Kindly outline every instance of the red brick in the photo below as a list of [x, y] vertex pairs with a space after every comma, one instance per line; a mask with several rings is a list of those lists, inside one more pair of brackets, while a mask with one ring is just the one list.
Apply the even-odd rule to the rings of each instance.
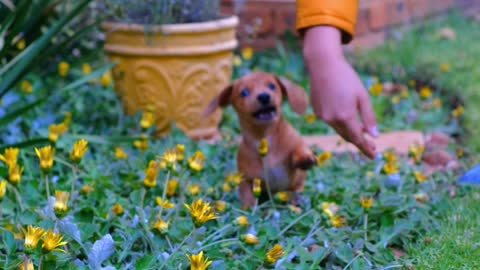
[[405, 0], [388, 0], [385, 5], [386, 5], [386, 10], [388, 21], [387, 25], [390, 26], [399, 24], [408, 21], [410, 17], [410, 13], [408, 10], [407, 4]]
[[379, 30], [383, 28], [387, 25], [388, 21], [385, 2], [381, 2], [377, 1], [378, 2], [373, 2], [368, 9], [369, 23], [370, 28], [375, 31]]
[[275, 34], [279, 35], [284, 34], [287, 30], [295, 32], [296, 18], [296, 10], [294, 2], [291, 6], [288, 6], [284, 7], [274, 10], [274, 15], [273, 19], [274, 27]]
[[430, 0], [406, 0], [407, 6], [408, 11], [414, 19], [422, 18], [428, 16], [430, 8]]
[[360, 9], [358, 16], [355, 32], [355, 35], [362, 35], [369, 32], [370, 28], [369, 29], [368, 13], [368, 9]]
[[352, 47], [354, 51], [359, 49], [360, 48], [373, 48], [378, 46], [384, 43], [386, 35], [385, 31], [381, 31], [372, 33], [360, 36], [356, 36], [351, 44], [351, 48]]

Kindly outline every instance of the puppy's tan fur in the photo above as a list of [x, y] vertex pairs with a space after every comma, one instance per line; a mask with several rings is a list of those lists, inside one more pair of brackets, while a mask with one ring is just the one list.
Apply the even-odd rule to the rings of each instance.
[[[270, 190], [274, 193], [280, 191], [303, 192], [307, 170], [316, 164], [316, 158], [297, 131], [281, 116], [282, 101], [285, 96], [295, 112], [302, 115], [306, 110], [308, 103], [305, 91], [297, 85], [287, 80], [274, 75], [261, 72], [256, 72], [241, 78], [223, 90], [220, 95], [213, 100], [205, 111], [205, 115], [212, 113], [219, 107], [233, 106], [237, 113], [242, 131], [242, 141], [240, 145], [237, 160], [238, 171], [244, 175], [245, 179], [240, 186], [240, 195], [243, 206], [247, 208], [255, 206], [255, 198], [252, 191], [253, 178], [268, 179]], [[263, 93], [270, 95], [270, 105], [276, 108], [276, 116], [270, 121], [261, 121], [253, 115], [263, 108], [257, 97]], [[269, 151], [267, 156], [263, 158], [263, 162], [258, 150], [260, 142], [263, 138], [267, 138]], [[241, 92], [246, 89], [249, 91], [250, 95], [242, 97]], [[266, 190], [265, 184], [262, 180], [262, 191]], [[264, 176], [264, 166], [266, 167], [267, 177]]]

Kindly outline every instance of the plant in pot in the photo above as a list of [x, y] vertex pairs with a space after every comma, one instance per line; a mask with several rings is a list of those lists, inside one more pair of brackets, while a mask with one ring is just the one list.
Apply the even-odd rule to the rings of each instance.
[[209, 117], [202, 117], [202, 112], [213, 98], [218, 95], [231, 79], [233, 51], [236, 47], [235, 29], [238, 23], [237, 16], [225, 17], [220, 16], [220, 0], [146, 0], [140, 1], [118, 0], [103, 0], [102, 8], [108, 16], [108, 20], [101, 25], [106, 35], [105, 50], [110, 59], [117, 64], [113, 71], [115, 87], [121, 97], [128, 115], [141, 111], [151, 111], [155, 117], [155, 123], [159, 135], [169, 134], [173, 123], [189, 136], [195, 139], [204, 138], [211, 138], [218, 135], [218, 127], [222, 113], [219, 111]]

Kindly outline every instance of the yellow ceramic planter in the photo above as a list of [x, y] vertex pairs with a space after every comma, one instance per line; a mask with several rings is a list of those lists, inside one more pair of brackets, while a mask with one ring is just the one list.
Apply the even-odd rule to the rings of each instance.
[[121, 97], [128, 114], [133, 114], [139, 111], [153, 110], [156, 116], [155, 120], [159, 136], [169, 134], [173, 123], [190, 137], [195, 139], [204, 138], [210, 138], [218, 134], [218, 125], [221, 119], [221, 110], [206, 118], [202, 117], [202, 113], [210, 101], [221, 92], [231, 79], [233, 51], [236, 47], [235, 29], [238, 23], [238, 18], [234, 16], [209, 22], [155, 26], [146, 28], [142, 25], [115, 23], [104, 23], [102, 27], [106, 34], [105, 50], [112, 61], [118, 63], [113, 71], [115, 87]]

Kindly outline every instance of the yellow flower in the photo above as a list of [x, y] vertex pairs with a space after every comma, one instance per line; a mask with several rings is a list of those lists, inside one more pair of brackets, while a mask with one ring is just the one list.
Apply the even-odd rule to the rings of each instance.
[[383, 84], [379, 83], [376, 83], [370, 87], [370, 91], [373, 96], [378, 96], [382, 94], [383, 90]]
[[19, 270], [26, 270], [24, 269], [30, 270], [34, 270], [34, 266], [31, 260], [28, 260], [27, 267], [26, 269], [25, 266], [25, 262], [22, 262], [19, 267]]
[[315, 114], [309, 114], [304, 117], [305, 121], [309, 124], [312, 124], [316, 122], [317, 118]]
[[242, 60], [239, 56], [235, 55], [233, 58], [233, 65], [236, 67], [238, 67], [242, 65]]
[[388, 163], [396, 163], [398, 161], [398, 157], [395, 152], [391, 151], [388, 151], [384, 153], [384, 158], [387, 162]]
[[416, 81], [415, 80], [411, 80], [408, 82], [409, 86], [414, 87], [416, 86]]
[[73, 149], [70, 155], [71, 160], [75, 162], [76, 163], [80, 163], [80, 162], [87, 151], [88, 149], [88, 143], [86, 140], [82, 139], [76, 142], [75, 143]]
[[118, 159], [128, 159], [128, 156], [122, 148], [117, 148], [119, 147], [115, 148], [115, 157]]
[[436, 108], [441, 108], [443, 104], [442, 103], [441, 99], [437, 98], [432, 101], [432, 105]]
[[268, 251], [266, 255], [265, 262], [269, 265], [274, 265], [285, 253], [282, 246], [280, 244], [276, 244], [272, 249]]
[[232, 173], [226, 177], [225, 181], [233, 186], [238, 186], [243, 180], [243, 175], [239, 173]]
[[67, 112], [66, 111], [65, 116], [63, 123], [66, 127], [67, 125], [67, 130], [70, 125], [72, 121], [72, 114], [71, 112]]
[[167, 222], [163, 221], [164, 220], [160, 218], [154, 223], [153, 228], [154, 229], [158, 230], [158, 232], [163, 233], [161, 234], [168, 232], [169, 226], [170, 221]]
[[321, 166], [325, 165], [331, 158], [332, 157], [332, 153], [330, 152], [325, 152], [323, 153], [319, 155], [318, 154], [317, 161], [318, 165]]
[[232, 191], [232, 189], [229, 183], [223, 183], [223, 184], [222, 188], [224, 193], [227, 193]]
[[242, 226], [247, 226], [249, 225], [249, 221], [247, 216], [242, 215], [242, 216], [237, 217], [234, 222], [234, 223], [239, 225]]
[[53, 124], [49, 126], [49, 137], [48, 137], [51, 142], [57, 142], [58, 138], [66, 132], [68, 131], [68, 128], [66, 124], [64, 123], [62, 123], [57, 125]]
[[410, 156], [412, 156], [415, 162], [418, 163], [421, 161], [423, 153], [424, 153], [425, 149], [425, 147], [424, 146], [412, 145], [409, 148], [409, 152]]
[[254, 235], [250, 233], [244, 234], [241, 238], [245, 243], [251, 245], [255, 245], [259, 243], [259, 238]]
[[404, 89], [406, 90], [402, 90], [400, 94], [401, 98], [405, 99], [409, 97], [410, 94], [409, 94], [408, 90]]
[[24, 39], [22, 37], [16, 44], [17, 49], [20, 50], [24, 50], [26, 46], [26, 43]]
[[87, 194], [92, 192], [93, 191], [93, 187], [89, 185], [84, 185], [81, 190], [83, 193]]
[[13, 185], [17, 185], [20, 183], [22, 174], [24, 170], [25, 169], [17, 164], [14, 165], [9, 167], [9, 180]]
[[197, 199], [191, 205], [184, 204], [186, 208], [190, 211], [192, 218], [193, 221], [196, 227], [200, 227], [208, 221], [216, 219], [217, 217], [208, 202], [205, 202], [201, 199]]
[[68, 63], [64, 61], [63, 61], [59, 63], [58, 68], [58, 72], [61, 77], [66, 77], [68, 75], [70, 67], [69, 63]]
[[267, 155], [268, 153], [268, 143], [267, 138], [266, 140], [265, 138], [261, 140], [258, 148], [259, 153], [262, 157]]
[[451, 112], [452, 117], [456, 118], [460, 118], [464, 113], [464, 108], [463, 106], [459, 106]]
[[5, 148], [4, 155], [0, 154], [0, 160], [2, 161], [9, 167], [16, 165], [18, 160], [19, 150], [20, 152], [19, 148], [7, 148], [6, 150]]
[[346, 223], [346, 221], [344, 217], [337, 215], [336, 215], [332, 217], [331, 216], [330, 221], [333, 227], [338, 228], [340, 228], [345, 227]]
[[182, 144], [177, 144], [175, 148], [176, 155], [177, 161], [178, 162], [183, 162], [183, 161], [185, 157], [185, 146]]
[[228, 205], [225, 201], [218, 201], [215, 203], [215, 207], [217, 211], [222, 213], [225, 212], [226, 209]]
[[422, 192], [419, 192], [414, 195], [415, 200], [420, 203], [426, 203], [428, 202], [430, 198], [429, 197], [426, 193]]
[[188, 191], [190, 195], [194, 196], [198, 195], [201, 191], [201, 187], [198, 185], [191, 185], [189, 186], [188, 187]]
[[292, 205], [288, 205], [288, 209], [294, 213], [296, 214], [300, 214], [302, 213], [302, 209], [299, 207]]
[[191, 158], [189, 158], [188, 162], [190, 170], [191, 170], [194, 172], [200, 172], [203, 168], [203, 166], [206, 160], [206, 158], [202, 152], [201, 151], [197, 151]]
[[462, 148], [458, 148], [456, 151], [456, 154], [458, 158], [462, 158], [464, 155], [464, 150]]
[[450, 65], [446, 63], [445, 63], [441, 65], [440, 66], [440, 70], [443, 72], [448, 72], [450, 69]]
[[262, 192], [261, 183], [261, 179], [257, 178], [256, 177], [253, 181], [253, 185], [252, 190], [254, 194], [255, 197], [259, 198]]
[[52, 168], [54, 163], [54, 159], [55, 149], [53, 148], [49, 145], [44, 147], [40, 149], [35, 148], [35, 151], [39, 159], [40, 163], [40, 167], [42, 171], [47, 172]]
[[134, 143], [134, 147], [138, 149], [143, 152], [147, 150], [149, 147], [149, 143], [147, 139], [146, 135], [142, 135], [140, 140], [135, 140]]
[[389, 162], [383, 166], [383, 170], [386, 174], [390, 175], [397, 174], [399, 172], [399, 168], [398, 167], [395, 163]]
[[20, 89], [26, 94], [29, 94], [33, 92], [33, 86], [31, 82], [27, 80], [23, 80], [20, 85]]
[[177, 180], [173, 179], [170, 179], [167, 185], [166, 195], [169, 197], [171, 197], [175, 195], [179, 184]]
[[111, 85], [112, 81], [112, 77], [110, 72], [108, 71], [106, 72], [105, 72], [102, 76], [100, 80], [101, 80], [101, 84], [103, 87], [107, 87]]
[[122, 215], [124, 213], [124, 209], [121, 204], [116, 203], [118, 204], [115, 204], [111, 210], [112, 213], [116, 215]]
[[425, 86], [420, 89], [420, 97], [424, 99], [428, 99], [429, 98], [433, 95], [432, 91], [430, 87]]
[[392, 99], [392, 103], [395, 104], [401, 103], [400, 102], [400, 97], [398, 96], [394, 96]]
[[154, 161], [151, 161], [149, 165], [149, 167], [145, 172], [146, 174], [143, 182], [145, 187], [148, 188], [152, 188], [156, 186], [157, 176], [158, 178], [158, 172], [156, 164]]
[[206, 270], [212, 263], [212, 261], [209, 261], [207, 257], [204, 258], [203, 256], [203, 252], [202, 250], [199, 254], [195, 255], [187, 256], [187, 257], [189, 260], [191, 265], [190, 270]]
[[140, 123], [140, 126], [144, 129], [149, 129], [155, 122], [155, 115], [151, 112], [144, 112], [143, 111], [142, 116]]
[[6, 193], [6, 186], [7, 182], [5, 180], [1, 180], [0, 183], [0, 202], [3, 199]]
[[69, 197], [69, 192], [59, 191], [55, 191], [56, 201], [55, 199], [54, 207], [55, 213], [56, 213], [60, 214], [65, 213], [68, 211], [68, 207], [67, 205]]
[[374, 201], [373, 197], [362, 197], [361, 202], [361, 206], [365, 209], [369, 209], [373, 206], [374, 202]]
[[277, 192], [277, 194], [275, 196], [276, 199], [281, 202], [287, 202], [289, 200], [290, 196], [291, 195], [287, 192]]
[[88, 75], [92, 73], [92, 67], [89, 65], [91, 64], [85, 63], [82, 66], [82, 71], [84, 75]]
[[175, 169], [177, 160], [176, 149], [168, 149], [170, 150], [166, 150], [163, 156], [163, 157], [160, 158], [161, 160], [165, 165], [168, 169]]
[[67, 244], [69, 244], [65, 241], [62, 242], [63, 238], [62, 234], [51, 232], [53, 231], [49, 230], [46, 235], [43, 242], [42, 249], [46, 252], [59, 252], [66, 253], [65, 251], [59, 248]]
[[428, 177], [421, 172], [419, 171], [415, 171], [414, 174], [414, 176], [416, 180], [418, 183], [422, 183], [428, 180]]
[[254, 51], [252, 47], [246, 47], [244, 48], [243, 48], [241, 52], [242, 56], [243, 59], [247, 60], [247, 61], [252, 59], [254, 54]]
[[327, 202], [325, 202], [321, 204], [321, 207], [323, 211], [327, 216], [332, 217], [339, 211], [339, 207], [336, 203], [332, 202], [331, 203]]
[[45, 231], [43, 228], [37, 227], [33, 227], [30, 225], [28, 225], [27, 230], [26, 232], [22, 227], [22, 231], [23, 231], [25, 236], [24, 245], [25, 249], [36, 249], [37, 245], [41, 238], [45, 235]]
[[163, 201], [161, 197], [156, 197], [156, 201], [157, 205], [158, 205], [163, 208], [166, 209], [171, 209], [175, 207], [175, 204], [169, 202], [169, 200], [167, 200]]

